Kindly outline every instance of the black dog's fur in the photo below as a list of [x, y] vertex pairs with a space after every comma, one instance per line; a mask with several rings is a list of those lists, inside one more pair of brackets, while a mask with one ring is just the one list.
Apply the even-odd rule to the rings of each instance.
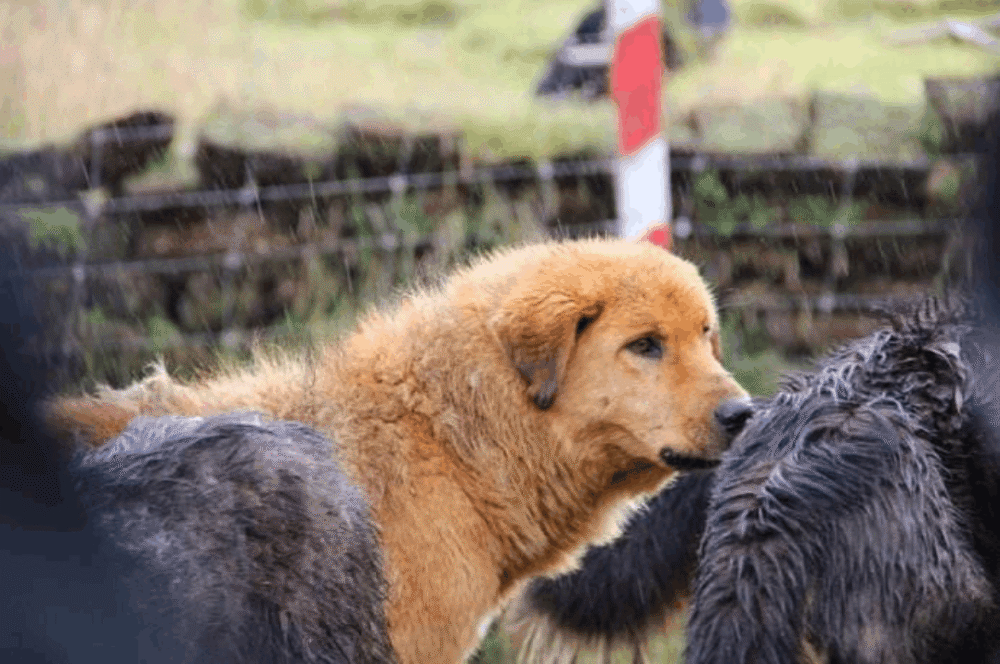
[[808, 656], [834, 662], [995, 662], [999, 644], [997, 603], [1000, 525], [993, 516], [1000, 479], [1000, 449], [992, 425], [979, 419], [980, 407], [995, 408], [992, 345], [965, 318], [937, 308], [931, 300], [912, 317], [856, 343], [826, 359], [816, 373], [796, 378], [757, 414], [719, 468], [702, 547], [689, 624], [687, 662], [790, 664]]
[[168, 662], [246, 664], [394, 662], [383, 611], [385, 588], [377, 536], [362, 495], [346, 481], [333, 454], [335, 447], [318, 433], [299, 424], [263, 421], [253, 413], [202, 418], [137, 418], [121, 436], [100, 449], [70, 457], [40, 426], [34, 407], [46, 394], [47, 370], [30, 351], [30, 341], [38, 332], [30, 283], [11, 251], [0, 254], [0, 583], [0, 661], [9, 664], [155, 664]]
[[[996, 436], [1000, 404], [996, 391], [995, 328], [975, 316], [930, 300], [909, 316], [896, 318], [893, 327], [859, 340], [825, 359], [816, 372], [795, 377], [772, 399], [759, 403], [757, 412], [714, 473], [671, 487], [629, 525], [624, 542], [590, 552], [581, 571], [562, 578], [535, 583], [522, 601], [521, 618], [532, 625], [529, 660], [568, 660], [581, 643], [605, 640], [637, 643], [658, 626], [684, 592], [680, 578], [695, 562], [683, 543], [704, 529], [689, 621], [687, 659], [690, 664], [790, 664], [810, 658], [836, 662], [1000, 662], [1000, 626], [997, 602], [1000, 585], [1000, 444]], [[702, 492], [713, 483], [705, 528]], [[557, 638], [540, 650], [538, 636]]]
[[704, 530], [707, 508], [714, 477], [714, 472], [693, 472], [681, 476], [629, 519], [620, 537], [614, 543], [588, 549], [578, 570], [562, 576], [534, 581], [509, 609], [505, 620], [515, 632], [526, 630], [521, 656], [526, 661], [570, 661], [580, 648], [628, 646], [641, 650], [652, 631], [656, 631], [687, 599], [696, 566], [698, 542]]

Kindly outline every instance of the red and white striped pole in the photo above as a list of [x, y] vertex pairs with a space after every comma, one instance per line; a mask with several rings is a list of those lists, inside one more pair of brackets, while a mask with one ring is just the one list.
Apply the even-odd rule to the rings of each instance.
[[612, 95], [618, 107], [618, 156], [615, 176], [619, 235], [629, 238], [644, 238], [669, 250], [671, 238], [670, 226], [671, 208], [667, 141], [661, 132], [661, 111], [663, 66], [661, 13], [660, 0], [605, 0], [608, 29], [612, 31], [614, 42], [610, 73]]

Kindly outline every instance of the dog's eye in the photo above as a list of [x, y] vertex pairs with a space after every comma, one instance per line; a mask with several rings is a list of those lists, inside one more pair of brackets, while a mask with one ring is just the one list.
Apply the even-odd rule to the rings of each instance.
[[662, 357], [663, 351], [662, 345], [660, 341], [653, 337], [644, 337], [628, 344], [626, 347], [629, 351], [646, 358], [653, 359], [658, 359]]
[[708, 334], [710, 331], [710, 326], [706, 324], [706, 325], [703, 326], [703, 334]]
[[577, 324], [576, 329], [576, 336], [580, 336], [591, 323], [593, 322], [594, 318], [592, 317], [585, 316], [580, 318]]

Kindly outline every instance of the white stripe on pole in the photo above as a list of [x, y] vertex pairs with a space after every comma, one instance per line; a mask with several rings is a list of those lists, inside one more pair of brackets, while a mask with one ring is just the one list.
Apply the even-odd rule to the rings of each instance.
[[669, 249], [671, 208], [669, 180], [669, 158], [667, 142], [661, 131], [662, 33], [660, 0], [606, 0], [608, 28], [614, 34], [614, 46], [611, 66], [611, 82], [612, 94], [618, 105], [618, 157], [615, 179], [619, 235], [631, 238], [644, 237]]
[[651, 16], [659, 16], [660, 12], [659, 0], [608, 0], [605, 4], [608, 28], [616, 37], [642, 19]]
[[616, 178], [616, 192], [620, 235], [627, 238], [635, 238], [643, 236], [655, 225], [669, 221], [670, 193], [667, 184], [668, 155], [667, 142], [662, 136], [658, 136], [641, 148], [638, 153], [628, 156], [620, 155], [617, 161]]

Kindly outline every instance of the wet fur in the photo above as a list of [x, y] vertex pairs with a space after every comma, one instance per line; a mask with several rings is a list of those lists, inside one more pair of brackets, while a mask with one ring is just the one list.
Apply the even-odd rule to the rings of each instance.
[[[1000, 284], [1000, 135], [996, 113], [988, 121], [976, 211], [968, 223], [979, 313], [973, 319], [940, 310], [910, 322], [898, 321], [895, 329], [858, 342], [861, 354], [834, 354], [817, 373], [798, 381], [772, 402], [768, 415], [755, 419], [729, 457], [713, 513], [713, 529], [701, 550], [707, 561], [700, 576], [687, 661], [840, 661], [851, 655], [861, 661], [1000, 661], [996, 638], [1000, 540], [996, 499], [1000, 492], [1000, 404], [996, 388]], [[700, 537], [708, 514], [699, 511], [714, 471], [693, 488], [676, 482], [655, 500], [661, 506], [636, 516], [624, 534], [648, 544], [590, 553], [582, 569], [557, 580], [536, 581], [518, 601], [520, 624], [529, 644], [542, 643], [527, 661], [569, 661], [579, 644], [629, 644], [636, 652], [689, 590], [669, 581], [696, 567], [692, 549], [676, 542]], [[900, 348], [916, 353], [917, 367], [939, 354], [931, 375], [944, 370], [938, 396], [918, 406], [903, 365], [886, 364], [887, 357], [870, 351], [902, 337], [910, 340]], [[882, 401], [858, 411], [849, 428], [823, 430], [822, 421], [845, 426], [850, 402], [862, 399], [880, 386], [903, 407], [895, 410]], [[952, 411], [964, 433], [960, 440], [936, 430], [942, 416]], [[889, 384], [869, 383], [862, 358], [878, 363]], [[912, 550], [888, 546], [877, 528], [908, 538]], [[854, 585], [843, 572], [865, 570], [873, 586]], [[909, 492], [883, 488], [891, 477], [911, 479]], [[946, 580], [972, 591], [962, 598], [940, 584]], [[933, 480], [928, 486], [911, 486], [922, 475]], [[804, 500], [816, 500], [821, 511], [814, 513]], [[914, 597], [915, 590], [931, 587], [927, 597]], [[857, 445], [843, 437], [852, 432], [859, 436]], [[940, 553], [937, 536], [952, 550]], [[888, 444], [881, 447], [871, 440], [882, 435]], [[841, 444], [852, 454], [838, 460]], [[907, 459], [897, 453], [907, 449], [917, 452]], [[859, 465], [876, 475], [858, 476]], [[902, 414], [910, 426], [895, 426]], [[824, 395], [821, 385], [839, 388]], [[918, 419], [930, 414], [929, 428]], [[899, 519], [929, 518], [901, 524]], [[943, 411], [927, 411], [936, 402]]]
[[[386, 591], [376, 533], [363, 495], [346, 480], [327, 438], [298, 423], [264, 421], [255, 414], [234, 414], [207, 418], [139, 417], [116, 439], [75, 461], [73, 472], [89, 514], [107, 542], [114, 542], [124, 554], [142, 562], [126, 580], [134, 603], [142, 597], [142, 613], [169, 622], [172, 631], [156, 637], [173, 645], [185, 662], [296, 662], [372, 664], [394, 661], [381, 608]], [[158, 646], [141, 641], [141, 658], [156, 652]]]
[[829, 662], [957, 662], [996, 661], [998, 526], [993, 514], [1000, 471], [998, 442], [992, 425], [981, 420], [982, 408], [995, 408], [996, 390], [992, 331], [978, 330], [968, 318], [930, 301], [891, 328], [854, 343], [824, 361], [819, 371], [793, 380], [749, 426], [719, 470], [702, 548], [688, 635], [687, 662], [796, 662], [817, 656]]
[[563, 575], [533, 581], [511, 606], [505, 616], [505, 622], [520, 646], [520, 662], [570, 662], [583, 650], [612, 651], [622, 647], [632, 650], [640, 662], [649, 639], [682, 614], [690, 595], [690, 587], [696, 567], [698, 543], [704, 530], [708, 504], [714, 478], [712, 470], [681, 475], [632, 516], [624, 527], [621, 537], [611, 544], [591, 548], [584, 557], [579, 569]]

